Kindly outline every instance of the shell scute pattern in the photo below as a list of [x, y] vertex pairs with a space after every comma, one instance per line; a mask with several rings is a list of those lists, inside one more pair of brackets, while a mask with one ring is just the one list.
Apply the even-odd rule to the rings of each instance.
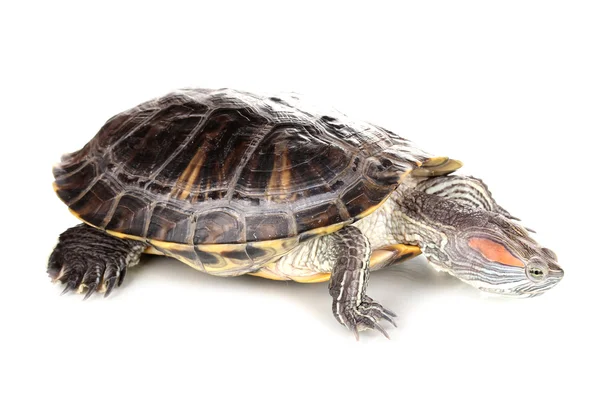
[[[217, 270], [227, 264], [255, 259], [248, 251], [248, 243], [289, 239], [296, 243], [299, 236], [310, 237], [309, 231], [324, 232], [323, 228], [347, 224], [377, 207], [398, 184], [403, 174], [421, 165], [429, 157], [395, 134], [373, 125], [355, 122], [335, 111], [321, 111], [299, 103], [297, 96], [265, 97], [233, 90], [190, 89], [178, 91], [140, 105], [110, 119], [91, 142], [79, 151], [65, 156], [54, 170], [56, 193], [79, 218], [90, 224], [116, 233], [160, 242], [162, 250], [173, 253], [165, 244], [184, 244], [197, 250], [188, 255], [192, 263]], [[240, 245], [221, 253], [198, 248], [214, 244]]]

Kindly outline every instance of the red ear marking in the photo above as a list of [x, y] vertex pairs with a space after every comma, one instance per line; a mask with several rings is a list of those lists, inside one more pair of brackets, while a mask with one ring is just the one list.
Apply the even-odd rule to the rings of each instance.
[[523, 262], [512, 255], [506, 247], [498, 243], [488, 239], [480, 238], [471, 238], [468, 243], [470, 247], [478, 251], [487, 259], [491, 261], [501, 263], [507, 265], [520, 267], [524, 267]]

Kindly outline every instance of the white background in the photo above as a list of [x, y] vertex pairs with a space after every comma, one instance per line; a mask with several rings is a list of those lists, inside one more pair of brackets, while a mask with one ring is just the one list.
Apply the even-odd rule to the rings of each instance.
[[[94, 7], [78, 2], [3, 2], [0, 7], [1, 197], [2, 272], [0, 348], [1, 399], [150, 398], [329, 398], [574, 398], [598, 398], [599, 225], [597, 192], [600, 115], [600, 15], [597, 1], [519, 1], [446, 1], [333, 3], [301, 1], [270, 4], [219, 2], [165, 2], [161, 5], [100, 2]], [[428, 151], [464, 160], [464, 173], [480, 176], [489, 184], [499, 203], [539, 232], [538, 240], [556, 251], [567, 275], [557, 287], [539, 298], [522, 300], [488, 298], [451, 277], [433, 272], [422, 259], [372, 275], [368, 294], [399, 314], [399, 328], [390, 328], [391, 341], [375, 333], [364, 333], [359, 342], [332, 318], [326, 284], [307, 285], [267, 281], [250, 277], [223, 279], [205, 275], [174, 261], [151, 256], [128, 274], [125, 285], [106, 300], [97, 295], [84, 303], [78, 295], [58, 296], [62, 288], [51, 284], [45, 272], [46, 260], [60, 232], [77, 223], [51, 190], [51, 167], [63, 153], [81, 148], [110, 116], [147, 99], [187, 86], [273, 91], [291, 90], [315, 96], [352, 116], [378, 123], [411, 139]]]

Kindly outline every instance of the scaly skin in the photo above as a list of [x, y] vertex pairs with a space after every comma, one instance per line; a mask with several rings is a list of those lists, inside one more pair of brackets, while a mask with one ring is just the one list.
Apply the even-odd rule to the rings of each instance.
[[438, 178], [427, 184], [401, 190], [393, 198], [396, 208], [395, 215], [400, 221], [396, 235], [399, 241], [420, 246], [423, 253], [433, 265], [484, 291], [500, 294], [523, 297], [536, 296], [555, 286], [563, 277], [563, 272], [557, 263], [556, 255], [551, 251], [539, 245], [522, 225], [518, 224], [512, 216], [493, 201], [491, 194], [483, 182], [474, 178], [456, 177]]
[[105, 296], [109, 295], [115, 286], [120, 286], [126, 274], [127, 269], [137, 264], [143, 250], [147, 247], [143, 242], [117, 238], [97, 229], [84, 224], [67, 229], [59, 238], [59, 242], [49, 258], [48, 271], [51, 278], [66, 285], [63, 293], [74, 290], [81, 292], [87, 289], [86, 298], [96, 291], [105, 291]]
[[352, 226], [348, 226], [332, 235], [336, 244], [329, 249], [336, 259], [329, 284], [329, 291], [333, 299], [333, 313], [337, 320], [353, 332], [358, 341], [358, 330], [376, 329], [389, 338], [385, 330], [379, 325], [378, 321], [383, 318], [396, 326], [392, 319], [396, 315], [383, 307], [366, 295], [366, 291], [369, 275], [369, 261], [371, 250], [369, 242], [359, 229]]

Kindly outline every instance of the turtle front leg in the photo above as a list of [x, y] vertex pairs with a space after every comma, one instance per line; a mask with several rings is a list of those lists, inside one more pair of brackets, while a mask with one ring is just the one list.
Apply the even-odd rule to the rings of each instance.
[[60, 235], [59, 240], [49, 259], [47, 271], [54, 282], [59, 281], [66, 285], [63, 293], [73, 290], [82, 292], [87, 288], [86, 298], [96, 291], [105, 291], [105, 296], [109, 295], [115, 286], [120, 286], [125, 276], [127, 268], [137, 264], [146, 244], [139, 241], [118, 238], [85, 224], [82, 224], [68, 229]]
[[380, 325], [378, 321], [384, 319], [396, 326], [392, 318], [397, 316], [383, 307], [366, 295], [366, 291], [369, 275], [369, 261], [371, 253], [370, 245], [367, 239], [359, 229], [353, 226], [348, 226], [333, 234], [334, 244], [332, 251], [332, 257], [334, 257], [334, 265], [329, 284], [329, 291], [333, 299], [333, 313], [338, 321], [352, 331], [358, 341], [360, 330], [371, 329], [377, 330], [389, 338], [388, 334]]

